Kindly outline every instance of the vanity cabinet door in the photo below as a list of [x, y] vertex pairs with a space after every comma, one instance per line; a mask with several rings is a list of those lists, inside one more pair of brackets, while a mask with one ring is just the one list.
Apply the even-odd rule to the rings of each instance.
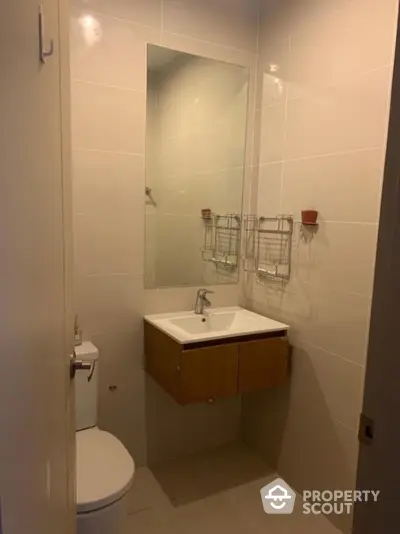
[[158, 384], [176, 400], [179, 402], [179, 374], [181, 355], [181, 346], [172, 339], [145, 321], [144, 327], [145, 355], [146, 353], [145, 366], [146, 370]]
[[215, 398], [227, 396], [237, 395], [238, 360], [238, 344], [229, 344], [203, 348], [186, 350], [182, 351], [180, 369], [180, 400], [181, 404], [187, 404], [214, 400]]
[[283, 384], [287, 377], [288, 373], [288, 363], [290, 346], [287, 338], [270, 338], [272, 339], [259, 340], [251, 342], [247, 342], [239, 344], [239, 368], [238, 387], [239, 393], [244, 393], [260, 389], [275, 387]]

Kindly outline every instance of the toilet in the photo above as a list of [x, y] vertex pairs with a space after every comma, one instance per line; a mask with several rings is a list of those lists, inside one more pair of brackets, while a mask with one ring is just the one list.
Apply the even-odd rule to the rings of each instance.
[[98, 350], [91, 342], [85, 342], [75, 348], [76, 356], [79, 360], [90, 361], [92, 365], [92, 371], [79, 371], [75, 378], [76, 428], [76, 491], [77, 513], [77, 534], [119, 534], [123, 532], [124, 523], [127, 513], [127, 494], [132, 484], [135, 468], [134, 461], [125, 447], [115, 436], [98, 428], [97, 424]]

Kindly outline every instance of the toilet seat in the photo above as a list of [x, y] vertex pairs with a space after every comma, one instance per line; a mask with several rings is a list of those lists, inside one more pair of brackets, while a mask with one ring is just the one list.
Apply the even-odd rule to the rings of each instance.
[[106, 507], [123, 497], [128, 491], [131, 485], [135, 468], [133, 459], [123, 445], [115, 436], [96, 427], [76, 432], [76, 476], [77, 498], [77, 513], [86, 513]]

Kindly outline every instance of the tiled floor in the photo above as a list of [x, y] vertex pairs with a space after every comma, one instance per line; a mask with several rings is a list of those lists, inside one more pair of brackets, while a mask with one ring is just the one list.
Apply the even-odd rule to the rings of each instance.
[[294, 514], [287, 516], [269, 516], [264, 513], [260, 498], [260, 489], [276, 477], [260, 459], [244, 446], [235, 445], [209, 453], [174, 462], [156, 469], [140, 468], [136, 473], [134, 486], [129, 497], [129, 513], [125, 534], [202, 534], [206, 533], [227, 534], [341, 534], [327, 519], [321, 516], [304, 516], [297, 498]]

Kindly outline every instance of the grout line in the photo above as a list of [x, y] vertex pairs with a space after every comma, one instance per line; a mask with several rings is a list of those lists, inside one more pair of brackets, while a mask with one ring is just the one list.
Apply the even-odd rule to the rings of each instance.
[[[260, 141], [259, 128], [256, 127], [258, 119], [262, 119], [257, 116], [257, 102], [259, 89], [260, 69], [260, 47], [261, 3], [258, 4], [257, 21], [256, 52], [253, 77], [254, 89], [253, 99], [249, 106], [250, 120], [247, 116], [246, 128], [246, 163], [250, 156], [250, 165], [246, 166], [248, 170], [244, 177], [242, 196], [242, 212], [246, 211], [244, 206], [245, 192], [248, 196], [247, 201], [248, 212], [257, 212], [259, 181], [259, 174], [258, 170], [259, 164], [259, 147]], [[257, 146], [258, 165], [254, 165]], [[249, 123], [250, 121], [252, 126], [252, 132], [248, 133]], [[248, 183], [246, 192], [246, 176]], [[257, 172], [253, 171], [257, 168]], [[247, 152], [249, 149], [249, 155]]]
[[[287, 141], [287, 133], [288, 127], [287, 129], [288, 119], [288, 89], [289, 88], [285, 87], [284, 110], [284, 128], [282, 141], [283, 155], [283, 159], [280, 171], [281, 171], [280, 176], [281, 181], [280, 194], [280, 200], [279, 204], [280, 212], [283, 213], [284, 185], [285, 161], [286, 160], [285, 156]], [[288, 43], [289, 51], [289, 55], [291, 55], [292, 44], [291, 40], [291, 36], [289, 34]]]
[[343, 427], [347, 430], [354, 434], [356, 438], [357, 436], [358, 438], [358, 430], [353, 428], [352, 428], [346, 424], [341, 421], [337, 419], [333, 419], [333, 422]]
[[[258, 172], [256, 180], [256, 173], [252, 172], [256, 168], [253, 165], [256, 147], [256, 105], [258, 93], [259, 67], [259, 53], [255, 58], [254, 68], [250, 68], [250, 82], [248, 86], [248, 99], [246, 127], [245, 150], [245, 171], [243, 176], [242, 197], [242, 213], [255, 210], [257, 206], [252, 206], [256, 200], [253, 196], [254, 191], [258, 189]], [[252, 99], [250, 102], [250, 89], [253, 82], [253, 92]], [[249, 130], [249, 126], [252, 126], [252, 131]]]
[[[226, 50], [243, 53], [251, 56], [252, 62], [257, 55], [257, 51], [252, 51], [237, 48], [215, 42], [200, 39], [187, 35], [174, 32], [165, 32], [164, 23], [164, 0], [161, 0], [161, 22], [159, 30], [161, 31], [161, 45], [164, 45], [165, 39], [165, 33], [168, 33], [173, 36], [183, 37], [196, 42], [214, 46]], [[144, 24], [139, 22], [112, 16], [103, 12], [94, 10], [89, 10], [92, 12], [108, 18], [145, 27], [150, 29], [157, 30], [157, 27]], [[141, 90], [134, 89], [88, 81], [77, 78], [72, 78], [72, 81], [77, 81], [83, 83], [89, 83], [100, 86], [124, 90], [131, 90], [137, 92], [145, 92], [145, 89]], [[235, 58], [235, 62], [229, 60], [228, 62], [241, 66], [248, 69], [250, 66], [248, 61], [237, 62]], [[227, 61], [222, 59], [213, 57], [212, 59], [219, 61]], [[80, 11], [78, 8], [72, 8]]]
[[144, 271], [129, 271], [127, 272], [93, 272], [91, 273], [77, 272], [77, 275], [81, 278], [89, 278], [93, 279], [98, 278], [121, 277], [128, 277], [133, 278], [142, 277], [145, 275]]
[[154, 510], [152, 506], [144, 506], [144, 507], [128, 511], [127, 513], [128, 517], [131, 516], [145, 512], [150, 510]]
[[123, 155], [131, 156], [135, 157], [139, 157], [143, 159], [145, 158], [145, 154], [143, 153], [137, 153], [120, 151], [103, 149], [90, 148], [78, 147], [72, 147], [72, 152], [95, 152], [108, 154]]
[[[253, 51], [245, 49], [241, 49], [227, 45], [216, 42], [200, 39], [193, 36], [175, 32], [170, 31], [166, 32], [164, 28], [163, 32], [169, 35], [183, 38], [200, 43], [210, 45], [234, 52], [238, 52], [252, 56], [252, 60], [257, 55], [257, 51]], [[212, 59], [217, 61], [233, 63], [238, 66], [249, 67], [248, 64], [237, 63], [237, 58], [231, 61], [227, 61], [223, 59], [216, 59], [214, 56]], [[192, 54], [194, 53], [187, 51], [183, 53]], [[202, 56], [207, 57], [208, 56]]]
[[71, 11], [75, 11], [77, 13], [85, 13], [97, 15], [105, 18], [127, 24], [132, 25], [139, 26], [151, 30], [158, 30], [159, 27], [148, 24], [143, 23], [139, 21], [125, 18], [116, 16], [90, 7], [86, 8], [79, 8], [75, 6], [71, 6]]
[[164, 41], [164, 8], [165, 8], [164, 4], [164, 0], [160, 0], [161, 18], [160, 24], [161, 40], [161, 45], [163, 45]]
[[[332, 287], [323, 282], [320, 282], [316, 284], [311, 281], [307, 280], [303, 280], [294, 278], [299, 285], [303, 286], [307, 286], [308, 288], [317, 286], [317, 288], [337, 295], [344, 296], [348, 296], [357, 297], [362, 299], [368, 302], [369, 310], [371, 307], [372, 299], [372, 295], [368, 295], [363, 293], [339, 289], [336, 287]], [[284, 288], [283, 291], [284, 292], [291, 295], [296, 295], [298, 292], [288, 289]]]
[[258, 5], [257, 22], [257, 27], [256, 46], [256, 52], [258, 57], [260, 57], [260, 37], [261, 31], [260, 33], [261, 15], [261, 4], [260, 1]]
[[101, 87], [123, 91], [128, 91], [140, 94], [146, 95], [146, 92], [145, 88], [141, 89], [137, 89], [129, 87], [125, 87], [121, 86], [106, 84], [78, 78], [73, 78], [72, 77], [71, 82], [80, 83]]
[[[357, 80], [363, 77], [379, 71], [394, 67], [393, 63], [389, 63], [364, 71], [355, 71], [349, 75], [345, 82], [338, 82], [319, 85], [309, 86], [301, 86], [313, 92], [312, 94], [301, 95], [295, 96], [288, 96], [288, 99], [290, 102], [300, 100], [306, 100], [311, 98], [315, 98], [317, 90], [318, 91], [330, 89], [334, 89], [340, 87], [345, 87]], [[271, 103], [261, 107], [269, 108], [277, 105], [276, 103]], [[289, 85], [296, 82], [288, 82], [282, 78], [282, 81]], [[389, 96], [391, 93], [391, 83], [389, 83]], [[269, 73], [264, 73], [269, 75], [272, 77], [276, 77]], [[258, 109], [261, 111], [262, 108]], [[318, 92], [317, 96], [320, 94]], [[288, 94], [289, 92], [287, 88]]]
[[[374, 222], [368, 221], [352, 221], [330, 220], [319, 220], [321, 221], [317, 224], [321, 227], [321, 226], [325, 226], [327, 224], [331, 225], [335, 224], [350, 225], [373, 226], [379, 227], [379, 221]], [[300, 218], [298, 219], [294, 218], [294, 223], [297, 224], [301, 224], [302, 222]]]
[[[215, 172], [222, 172], [236, 170], [242, 169], [243, 170], [245, 169], [245, 165], [243, 162], [243, 165], [241, 165], [225, 168], [220, 168], [202, 171], [197, 172], [195, 173], [196, 177], [198, 175], [209, 174]], [[178, 175], [171, 175], [174, 176], [180, 176]]]
[[267, 166], [272, 164], [293, 162], [298, 161], [314, 159], [336, 156], [343, 155], [351, 154], [361, 152], [382, 150], [386, 147], [383, 145], [373, 145], [369, 147], [358, 148], [354, 149], [328, 153], [311, 155], [277, 160], [272, 160], [267, 162], [261, 163], [257, 166], [262, 167]]
[[[328, 224], [330, 225], [335, 224], [357, 225], [366, 226], [374, 226], [378, 227], [379, 225], [379, 221], [374, 222], [368, 221], [350, 221], [330, 220], [324, 220], [319, 223], [317, 223], [321, 226]], [[300, 219], [296, 220], [294, 222], [301, 223]]]
[[341, 355], [328, 350], [318, 345], [314, 344], [310, 342], [305, 342], [304, 345], [305, 345], [323, 352], [328, 355], [331, 356], [336, 357], [342, 360], [359, 368], [360, 369], [365, 369], [366, 365], [366, 363], [363, 364], [355, 362]]
[[[380, 65], [368, 70], [359, 70], [354, 71], [346, 76], [346, 81], [337, 82], [319, 85], [317, 85], [310, 87], [305, 86], [313, 92], [311, 98], [315, 97], [315, 92], [324, 89], [334, 89], [340, 87], [345, 87], [364, 77], [376, 72], [390, 68], [394, 67], [393, 63], [387, 63], [389, 64]], [[309, 99], [310, 95], [289, 96], [289, 100], [292, 101]], [[391, 91], [391, 83], [389, 83], [389, 87]]]

